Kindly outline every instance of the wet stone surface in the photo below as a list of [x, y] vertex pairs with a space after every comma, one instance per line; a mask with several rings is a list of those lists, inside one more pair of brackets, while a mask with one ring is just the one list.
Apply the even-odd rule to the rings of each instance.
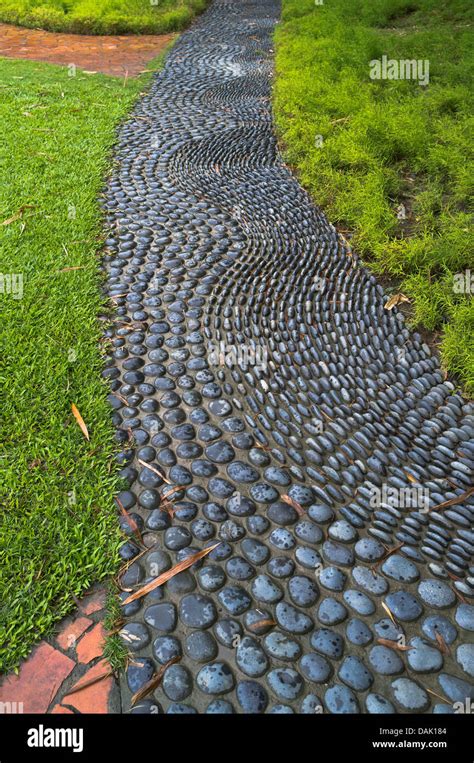
[[[163, 666], [167, 666], [162, 684], [132, 712], [188, 713], [445, 712], [472, 692], [474, 609], [474, 496], [462, 499], [474, 461], [474, 410], [445, 376], [419, 335], [409, 332], [397, 307], [386, 311], [387, 295], [304, 192], [278, 154], [270, 106], [273, 60], [272, 32], [281, 12], [278, 0], [215, 1], [173, 47], [162, 70], [119, 132], [114, 165], [103, 200], [107, 231], [104, 257], [105, 289], [115, 308], [105, 331], [107, 355], [104, 370], [119, 451], [117, 459], [124, 486], [119, 499], [146, 541], [144, 554], [123, 514], [119, 519], [127, 543], [120, 552], [127, 566], [120, 579], [124, 596], [206, 547], [219, 544], [204, 558], [151, 593], [122, 608], [124, 623], [120, 633], [133, 658], [121, 682], [123, 710], [130, 711], [132, 694]], [[429, 510], [404, 500], [415, 485], [429, 492]]]

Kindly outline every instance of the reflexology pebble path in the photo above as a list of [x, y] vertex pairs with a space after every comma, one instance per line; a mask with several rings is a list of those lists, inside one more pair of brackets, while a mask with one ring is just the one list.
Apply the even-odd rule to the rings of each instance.
[[[272, 33], [281, 11], [277, 0], [216, 0], [175, 46], [151, 88], [120, 132], [114, 171], [104, 201], [109, 234], [104, 261], [108, 294], [117, 306], [108, 335], [111, 347], [103, 377], [108, 378], [122, 474], [128, 485], [119, 495], [120, 503], [139, 528], [145, 554], [123, 514], [120, 521], [129, 538], [121, 553], [128, 566], [121, 578], [122, 599], [190, 555], [218, 543], [210, 554], [150, 593], [122, 607], [125, 622], [120, 632], [132, 656], [120, 682], [124, 713], [368, 713], [456, 712], [474, 693], [474, 570], [472, 566], [474, 498], [469, 492], [474, 453], [474, 407], [457, 393], [420, 337], [408, 331], [400, 311], [384, 309], [388, 298], [302, 189], [279, 156], [271, 115]], [[166, 665], [160, 687], [132, 706], [132, 695]], [[390, 495], [414, 495], [428, 499], [412, 506], [390, 500]]]

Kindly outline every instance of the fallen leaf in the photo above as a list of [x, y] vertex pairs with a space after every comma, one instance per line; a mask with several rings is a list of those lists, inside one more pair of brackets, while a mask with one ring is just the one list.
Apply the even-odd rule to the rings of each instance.
[[[140, 459], [138, 459], [138, 463], [140, 464], [154, 473], [169, 484], [171, 484], [170, 482], [166, 480], [160, 470], [148, 463]], [[127, 405], [129, 403], [125, 401]]]
[[139, 529], [137, 523], [133, 519], [127, 512], [118, 497], [115, 497], [115, 501], [119, 507], [121, 514], [125, 519], [127, 523], [132, 531], [136, 535], [140, 542], [140, 543], [144, 543]]
[[266, 618], [268, 619], [263, 619], [252, 623], [247, 626], [249, 630], [257, 630], [262, 627], [271, 627], [277, 624], [273, 619]]
[[391, 611], [384, 601], [381, 604], [383, 609], [386, 611], [394, 625], [398, 628], [398, 624], [395, 619]]
[[402, 293], [393, 294], [385, 304], [384, 307], [387, 310], [391, 310], [397, 305], [401, 303], [410, 301], [408, 297]]
[[122, 604], [122, 607], [142, 597], [163, 584], [176, 575], [191, 566], [197, 561], [206, 556], [221, 544], [219, 542], [188, 557], [174, 566], [174, 567], [164, 573], [129, 596]]
[[441, 653], [446, 655], [450, 653], [449, 647], [448, 646], [443, 636], [439, 632], [435, 631], [435, 637], [440, 649]]
[[456, 504], [461, 503], [468, 498], [474, 493], [474, 487], [472, 487], [459, 496], [449, 500], [441, 503], [433, 507], [430, 511], [446, 508]]
[[304, 510], [302, 506], [296, 501], [288, 495], [284, 493], [281, 497], [281, 500], [286, 503], [290, 505], [296, 510], [300, 517], [301, 516], [305, 514]]
[[56, 271], [58, 273], [74, 271], [78, 270], [83, 269], [86, 267], [84, 266], [72, 266], [70, 267], [66, 267]]
[[181, 655], [177, 655], [164, 664], [152, 677], [149, 681], [142, 686], [132, 697], [131, 702], [132, 706], [156, 689], [161, 683], [164, 673], [169, 666], [178, 662], [181, 660]]
[[71, 404], [71, 409], [74, 416], [85, 438], [89, 441], [90, 439], [87, 427], [82, 417], [74, 403]]
[[377, 638], [377, 642], [392, 649], [400, 651], [407, 651], [415, 647], [401, 645], [396, 641], [391, 640], [382, 638]]
[[96, 683], [101, 680], [105, 679], [113, 674], [113, 670], [108, 663], [104, 663], [104, 671], [96, 675], [92, 678], [86, 680], [78, 684], [68, 691], [68, 695], [75, 693]]
[[22, 217], [25, 210], [30, 208], [34, 208], [35, 205], [29, 204], [24, 204], [26, 205], [22, 205], [16, 213], [2, 222], [1, 224], [5, 226], [10, 224], [18, 220]]

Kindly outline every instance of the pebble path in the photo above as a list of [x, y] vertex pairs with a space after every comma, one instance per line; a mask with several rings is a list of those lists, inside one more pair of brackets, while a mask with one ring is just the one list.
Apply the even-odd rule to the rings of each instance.
[[[209, 555], [144, 597], [122, 607], [125, 623], [120, 633], [132, 656], [121, 682], [123, 711], [137, 713], [363, 713], [460, 712], [474, 695], [474, 566], [474, 496], [469, 494], [474, 456], [474, 409], [446, 378], [421, 337], [406, 330], [401, 312], [384, 309], [388, 297], [301, 188], [279, 156], [271, 115], [272, 33], [281, 11], [278, 0], [216, 0], [175, 46], [153, 84], [121, 131], [104, 204], [110, 233], [105, 252], [106, 290], [117, 306], [104, 376], [108, 379], [122, 475], [127, 486], [119, 495], [120, 503], [138, 525], [146, 549], [144, 553], [124, 515], [120, 523], [130, 537], [120, 552], [127, 567], [121, 578], [123, 598], [198, 550], [220, 543]], [[157, 690], [131, 707], [131, 696], [172, 659]]]

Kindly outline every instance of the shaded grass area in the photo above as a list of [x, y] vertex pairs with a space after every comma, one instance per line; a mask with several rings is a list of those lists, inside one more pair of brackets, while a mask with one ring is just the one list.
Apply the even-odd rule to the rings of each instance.
[[[117, 123], [127, 114], [149, 75], [127, 82], [102, 75], [89, 76], [78, 71], [74, 78], [60, 66], [2, 59], [0, 63], [0, 114], [3, 138], [1, 152], [4, 182], [0, 185], [0, 222], [14, 220], [0, 227], [0, 274], [19, 274], [23, 280], [23, 297], [16, 299], [4, 277], [0, 297], [0, 466], [2, 476], [0, 490], [0, 671], [15, 667], [37, 640], [47, 634], [55, 621], [75, 607], [73, 597], [117, 569], [120, 536], [112, 497], [117, 486], [111, 416], [106, 397], [108, 390], [101, 378], [102, 364], [100, 346], [103, 324], [96, 318], [102, 309], [98, 255], [103, 235], [98, 197], [106, 175]], [[70, 411], [74, 402], [88, 427], [90, 438], [88, 443]]]
[[[470, 269], [474, 276], [474, 261], [470, 253], [471, 219], [468, 203], [472, 195], [473, 164], [471, 146], [472, 120], [473, 5], [467, 0], [390, 0], [335, 0], [316, 6], [313, 0], [283, 0], [283, 20], [276, 32], [276, 82], [274, 100], [276, 118], [287, 161], [297, 170], [302, 182], [340, 230], [352, 233], [351, 242], [376, 273], [386, 275], [412, 300], [412, 323], [439, 335], [442, 364], [462, 382], [467, 393], [474, 393], [474, 277], [471, 293], [455, 291], [454, 274]], [[370, 79], [370, 61], [386, 59], [429, 61], [429, 85], [420, 85], [418, 79]], [[469, 285], [469, 272], [464, 280]]]
[[114, 34], [137, 33], [160, 34], [182, 30], [188, 25], [196, 14], [202, 12], [210, 0], [0, 0], [0, 21], [35, 28], [40, 28], [52, 31], [88, 34]]

